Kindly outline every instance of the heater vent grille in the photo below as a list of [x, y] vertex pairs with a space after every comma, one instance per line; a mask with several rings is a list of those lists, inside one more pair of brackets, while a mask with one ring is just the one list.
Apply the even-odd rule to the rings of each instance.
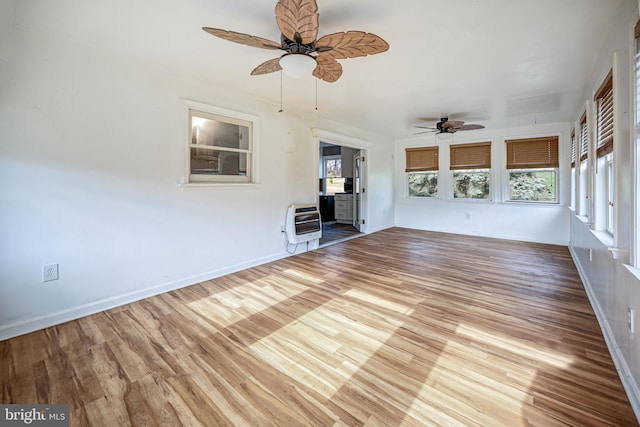
[[319, 210], [315, 204], [296, 204], [289, 206], [287, 211], [286, 222], [286, 231], [289, 243], [295, 244], [309, 241], [321, 238], [322, 232], [321, 220]]

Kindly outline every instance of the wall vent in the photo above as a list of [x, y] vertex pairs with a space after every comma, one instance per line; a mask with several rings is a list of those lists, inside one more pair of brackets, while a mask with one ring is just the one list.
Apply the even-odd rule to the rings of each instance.
[[295, 204], [290, 206], [287, 211], [285, 229], [289, 243], [294, 244], [305, 242], [321, 238], [322, 232], [321, 220], [319, 210], [315, 204]]

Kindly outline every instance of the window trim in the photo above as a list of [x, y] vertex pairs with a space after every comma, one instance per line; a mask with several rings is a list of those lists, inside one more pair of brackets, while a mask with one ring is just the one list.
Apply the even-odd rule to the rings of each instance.
[[[509, 139], [505, 140], [506, 165], [505, 168], [505, 182], [504, 186], [505, 190], [504, 200], [508, 203], [549, 204], [555, 205], [559, 203], [559, 181], [560, 177], [559, 170], [560, 165], [559, 160], [560, 139], [558, 135], [548, 135], [535, 137], [525, 138]], [[535, 172], [552, 171], [555, 176], [555, 189], [553, 201], [541, 200], [519, 200], [511, 199], [511, 173]]]
[[607, 232], [613, 236], [616, 228], [615, 217], [616, 212], [615, 201], [615, 169], [614, 156], [613, 152], [605, 156], [604, 155], [605, 169], [605, 199], [607, 204], [606, 209], [605, 228]]
[[[182, 128], [181, 143], [183, 158], [178, 185], [184, 190], [216, 188], [252, 188], [260, 183], [260, 164], [259, 160], [260, 136], [260, 118], [256, 115], [236, 111], [187, 99], [181, 99], [181, 116]], [[229, 123], [238, 124], [238, 121], [251, 124], [251, 139], [249, 143], [250, 150], [247, 155], [247, 178], [233, 176], [215, 177], [219, 179], [203, 180], [191, 180], [190, 167], [190, 155], [192, 130], [191, 121], [191, 110], [218, 117], [230, 119]]]
[[[540, 205], [559, 205], [559, 179], [560, 175], [559, 171], [559, 167], [542, 167], [540, 168], [513, 168], [505, 170], [505, 203], [520, 203]], [[536, 172], [543, 172], [546, 171], [552, 171], [555, 175], [555, 188], [554, 199], [553, 201], [533, 200], [521, 200], [511, 199], [510, 182], [511, 173]]]
[[[324, 178], [343, 178], [342, 175], [342, 156], [339, 154], [335, 155], [332, 155], [322, 156], [322, 161], [323, 169], [322, 174]], [[334, 177], [330, 177], [328, 176], [327, 167], [327, 161], [329, 161], [330, 160], [340, 160], [340, 176]]]

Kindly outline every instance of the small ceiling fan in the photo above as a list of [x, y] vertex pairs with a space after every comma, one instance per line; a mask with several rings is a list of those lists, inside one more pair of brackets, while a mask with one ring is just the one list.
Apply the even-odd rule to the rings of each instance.
[[226, 40], [245, 45], [264, 49], [281, 50], [286, 53], [280, 57], [269, 60], [259, 65], [250, 74], [257, 75], [270, 73], [282, 70], [282, 64], [289, 62], [305, 62], [313, 67], [312, 75], [327, 82], [336, 82], [342, 74], [342, 65], [335, 60], [376, 54], [386, 51], [389, 47], [388, 43], [378, 36], [373, 34], [360, 31], [352, 31], [340, 32], [326, 35], [318, 39], [318, 8], [315, 0], [279, 0], [275, 7], [276, 21], [281, 33], [280, 43], [259, 37], [237, 32], [208, 27], [202, 27], [207, 33]]
[[415, 135], [427, 133], [432, 132], [436, 132], [436, 134], [447, 133], [454, 133], [458, 131], [474, 130], [479, 129], [484, 129], [484, 125], [474, 124], [464, 124], [464, 121], [454, 120], [449, 120], [447, 116], [443, 116], [437, 124], [436, 122], [436, 127], [424, 126], [419, 125], [415, 125], [415, 127], [428, 130], [421, 132], [414, 133]]

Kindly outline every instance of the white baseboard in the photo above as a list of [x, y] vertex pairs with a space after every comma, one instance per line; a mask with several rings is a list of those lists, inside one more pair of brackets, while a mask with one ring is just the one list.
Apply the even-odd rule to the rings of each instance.
[[192, 276], [124, 294], [91, 302], [83, 305], [52, 313], [15, 322], [0, 326], [0, 341], [84, 317], [160, 294], [192, 285], [256, 266], [291, 256], [286, 251], [271, 256], [257, 259]]
[[554, 245], [564, 246], [568, 246], [569, 242], [566, 240], [558, 240], [554, 239], [544, 240], [536, 239], [529, 236], [502, 234], [480, 233], [476, 231], [470, 231], [466, 230], [462, 232], [459, 230], [453, 230], [449, 228], [432, 227], [428, 228], [417, 228], [411, 225], [396, 224], [395, 226], [404, 228], [417, 229], [421, 230], [453, 234], [473, 236], [507, 240]]
[[396, 226], [392, 224], [390, 225], [385, 225], [373, 228], [367, 230], [367, 234], [369, 234], [384, 230], [395, 227]]
[[617, 342], [604, 312], [591, 286], [587, 275], [579, 262], [579, 258], [574, 251], [573, 247], [569, 246], [569, 250], [578, 271], [587, 295], [600, 326], [607, 346], [617, 371], [636, 417], [640, 423], [640, 390], [624, 357]]

